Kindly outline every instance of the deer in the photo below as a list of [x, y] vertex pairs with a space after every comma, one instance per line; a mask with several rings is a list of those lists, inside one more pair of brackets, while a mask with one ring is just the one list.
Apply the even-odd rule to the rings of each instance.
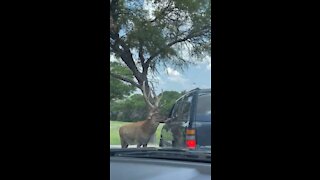
[[[156, 93], [154, 92], [154, 88], [149, 88], [149, 95], [147, 96], [145, 85], [145, 80], [142, 85], [142, 92], [148, 107], [149, 107], [149, 113], [146, 119], [146, 120], [128, 124], [121, 127], [120, 126], [119, 133], [121, 144], [121, 148], [128, 148], [129, 145], [137, 145], [137, 148], [140, 148], [141, 146], [146, 147], [151, 138], [154, 136], [156, 131], [158, 127], [161, 122], [165, 122], [167, 121], [163, 119], [160, 114], [160, 108], [159, 103], [162, 97], [163, 93], [162, 91], [161, 96], [156, 96]], [[154, 104], [151, 103], [149, 99], [150, 95], [152, 90], [153, 97], [155, 100]]]

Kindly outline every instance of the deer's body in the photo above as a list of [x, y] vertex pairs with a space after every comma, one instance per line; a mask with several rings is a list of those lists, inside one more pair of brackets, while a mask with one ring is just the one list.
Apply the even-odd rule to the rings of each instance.
[[[145, 87], [145, 81], [144, 81], [141, 89], [147, 105], [149, 108], [149, 114], [146, 120], [133, 123], [120, 127], [119, 132], [121, 143], [122, 148], [127, 148], [129, 144], [130, 145], [137, 145], [137, 148], [140, 148], [140, 146], [146, 147], [148, 143], [151, 138], [155, 133], [160, 122], [163, 122], [163, 118], [160, 116], [160, 112], [159, 103], [161, 98], [163, 94], [159, 97], [157, 97], [154, 91], [150, 89], [149, 91], [149, 95], [148, 96], [146, 91], [147, 91]], [[154, 103], [151, 103], [149, 99], [151, 94], [151, 90], [153, 95]]]
[[142, 144], [144, 148], [145, 147], [146, 147], [151, 137], [156, 131], [159, 124], [159, 122], [152, 121], [151, 119], [147, 119], [149, 120], [141, 121], [122, 126], [119, 130], [119, 132], [121, 143], [122, 148], [127, 148], [129, 144], [130, 145], [137, 145], [138, 149]]

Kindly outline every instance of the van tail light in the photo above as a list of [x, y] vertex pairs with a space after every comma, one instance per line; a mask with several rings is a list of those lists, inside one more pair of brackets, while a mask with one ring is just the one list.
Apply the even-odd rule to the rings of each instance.
[[196, 141], [195, 134], [196, 134], [194, 129], [187, 129], [186, 132], [186, 147], [190, 149], [195, 149], [196, 147]]

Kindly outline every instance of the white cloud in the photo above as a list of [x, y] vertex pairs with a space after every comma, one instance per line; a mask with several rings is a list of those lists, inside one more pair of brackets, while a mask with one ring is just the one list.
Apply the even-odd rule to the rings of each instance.
[[206, 66], [207, 70], [211, 71], [211, 58], [208, 54], [203, 60], [203, 63], [208, 64]]
[[177, 71], [169, 67], [166, 69], [168, 75], [174, 77], [181, 76], [181, 74]]
[[147, 1], [144, 1], [143, 5], [143, 9], [148, 11], [148, 17], [149, 19], [153, 19], [154, 17], [153, 13], [156, 8], [155, 4], [151, 2]]
[[165, 69], [167, 70], [166, 71], [168, 75], [168, 79], [175, 82], [184, 82], [188, 80], [184, 78], [183, 78], [181, 74], [179, 74], [181, 73], [169, 67]]
[[118, 61], [114, 55], [110, 55], [110, 61], [113, 62], [118, 62]]

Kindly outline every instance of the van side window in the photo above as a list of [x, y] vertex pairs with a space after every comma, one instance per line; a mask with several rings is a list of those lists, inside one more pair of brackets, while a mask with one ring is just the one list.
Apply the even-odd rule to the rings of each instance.
[[179, 105], [181, 101], [180, 99], [179, 101], [177, 101], [174, 105], [170, 116], [171, 118], [175, 118], [177, 115], [177, 110], [178, 112]]
[[179, 120], [180, 121], [181, 121], [185, 122], [190, 120], [190, 116], [192, 103], [193, 95], [192, 95], [185, 97], [181, 102], [180, 107], [178, 112]]
[[200, 93], [198, 97], [198, 101], [196, 111], [197, 111], [196, 118], [197, 116], [197, 121], [211, 121], [211, 93]]

